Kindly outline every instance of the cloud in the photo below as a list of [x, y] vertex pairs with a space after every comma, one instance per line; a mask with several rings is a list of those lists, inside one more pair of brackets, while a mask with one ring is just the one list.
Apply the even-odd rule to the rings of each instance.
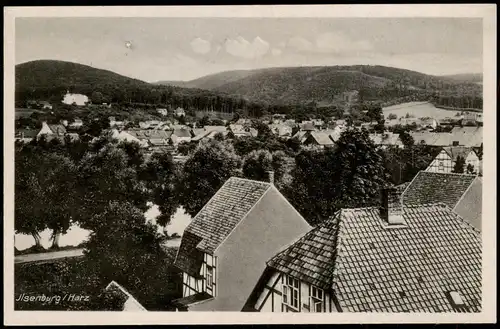
[[244, 38], [239, 36], [235, 39], [227, 39], [225, 43], [225, 48], [228, 53], [236, 57], [240, 57], [248, 59], [253, 59], [261, 57], [266, 54], [269, 50], [269, 43], [257, 36], [251, 43]]
[[289, 39], [287, 43], [287, 46], [299, 51], [313, 51], [314, 49], [314, 45], [308, 40], [302, 37], [297, 36]]
[[172, 63], [177, 66], [190, 67], [194, 66], [195, 65], [199, 63], [194, 59], [188, 56], [179, 53], [174, 56]]
[[272, 48], [271, 52], [273, 56], [280, 56], [282, 54], [282, 50], [278, 48]]
[[192, 49], [195, 53], [203, 54], [207, 54], [211, 49], [211, 45], [210, 41], [208, 41], [198, 37], [198, 38], [193, 39], [190, 44]]
[[357, 41], [352, 40], [343, 33], [333, 32], [329, 32], [317, 36], [315, 45], [318, 52], [335, 53], [339, 53], [360, 52], [367, 51], [372, 49], [372, 45], [367, 41], [363, 40]]

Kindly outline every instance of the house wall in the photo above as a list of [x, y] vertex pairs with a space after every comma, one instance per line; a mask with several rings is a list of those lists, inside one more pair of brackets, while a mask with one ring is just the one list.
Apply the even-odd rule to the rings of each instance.
[[471, 151], [465, 160], [466, 160], [464, 171], [466, 171], [467, 165], [471, 164], [474, 167], [476, 174], [479, 170], [479, 159], [476, 154], [475, 152]]
[[[196, 278], [186, 273], [183, 273], [183, 292], [182, 296], [186, 297], [202, 292], [206, 292], [215, 297], [217, 296], [217, 257], [213, 257], [212, 255], [205, 253], [203, 262], [199, 272], [200, 278]], [[207, 266], [211, 266], [213, 269], [212, 274], [212, 286], [207, 285]]]
[[[446, 152], [447, 151], [442, 150], [431, 163], [426, 169], [425, 171], [431, 172], [446, 173], [451, 173], [453, 169], [454, 164], [451, 158]], [[440, 163], [442, 163], [442, 165], [440, 168]]]
[[271, 187], [263, 196], [240, 223], [214, 253], [218, 258], [217, 268], [218, 280], [218, 288], [217, 297], [209, 303], [204, 303], [193, 306], [190, 310], [205, 311], [241, 311], [244, 305], [258, 281], [266, 266], [266, 261], [276, 254], [283, 247], [301, 236], [310, 230], [310, 226], [279, 192], [275, 187]]
[[[455, 163], [447, 153], [443, 149], [438, 155], [431, 163], [425, 171], [435, 172], [448, 173], [452, 173]], [[476, 173], [479, 168], [479, 160], [475, 152], [471, 151], [468, 155], [465, 160], [464, 172], [465, 172], [468, 164], [473, 165], [476, 171]], [[440, 169], [439, 164], [441, 162], [443, 163], [442, 170]]]
[[[312, 285], [306, 282], [300, 280], [299, 307], [298, 309], [294, 309], [283, 303], [283, 287], [286, 281], [286, 275], [277, 271], [276, 270], [262, 289], [256, 302], [254, 308], [261, 312], [275, 312], [279, 313], [284, 312], [299, 312], [310, 313], [314, 312], [311, 294]], [[322, 313], [337, 312], [337, 310], [328, 291], [323, 291], [323, 298]]]
[[38, 132], [37, 136], [45, 135], [49, 135], [53, 134], [52, 130], [50, 128], [45, 121], [44, 123], [43, 121], [41, 130]]

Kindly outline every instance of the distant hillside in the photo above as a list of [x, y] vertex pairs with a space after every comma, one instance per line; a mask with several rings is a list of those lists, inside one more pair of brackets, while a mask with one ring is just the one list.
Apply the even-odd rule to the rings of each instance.
[[239, 70], [237, 71], [229, 71], [208, 75], [194, 80], [188, 81], [162, 81], [156, 82], [153, 84], [164, 85], [169, 85], [181, 87], [206, 89], [210, 90], [215, 89], [221, 86], [247, 77], [256, 73], [258, 71], [246, 70]]
[[411, 94], [427, 94], [437, 91], [449, 94], [466, 93], [473, 95], [480, 95], [482, 88], [476, 84], [462, 81], [455, 78], [433, 76], [413, 71], [381, 66], [355, 65], [355, 66], [303, 67], [273, 68], [245, 71], [229, 71], [211, 75], [194, 80], [185, 82], [183, 86], [214, 90], [214, 91], [243, 96], [247, 99], [264, 101], [273, 103], [277, 102], [286, 104], [307, 102], [312, 100], [323, 103], [328, 103], [333, 101], [337, 95], [344, 91], [355, 90], [361, 91], [366, 99], [376, 99], [389, 100]]
[[464, 73], [466, 74], [462, 74], [448, 75], [442, 77], [449, 79], [450, 79], [455, 81], [473, 83], [478, 83], [482, 84], [483, 80], [483, 74], [481, 73]]

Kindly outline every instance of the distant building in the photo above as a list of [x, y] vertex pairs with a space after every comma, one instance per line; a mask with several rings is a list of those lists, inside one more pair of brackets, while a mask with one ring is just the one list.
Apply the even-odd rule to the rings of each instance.
[[335, 144], [333, 140], [328, 133], [329, 132], [323, 131], [311, 131], [306, 138], [303, 143], [306, 147], [307, 146], [315, 148], [322, 148], [333, 147]]
[[71, 140], [75, 140], [79, 139], [79, 135], [75, 133], [68, 133], [64, 125], [60, 124], [48, 124], [44, 121], [42, 124], [42, 128], [37, 132], [36, 138], [39, 139], [43, 136], [48, 140], [51, 140], [55, 138], [59, 139], [62, 142], [64, 142], [66, 138], [70, 138]]
[[391, 132], [383, 132], [385, 133], [377, 134], [370, 134], [369, 136], [375, 145], [385, 148], [389, 146], [396, 146], [400, 148], [404, 148], [404, 145], [399, 137], [399, 134], [395, 134]]
[[229, 127], [229, 131], [236, 137], [257, 137], [258, 133], [256, 129], [249, 126], [237, 124], [230, 124]]
[[41, 101], [39, 102], [40, 104], [42, 109], [47, 109], [52, 110], [53, 108], [52, 104], [48, 103], [50, 102], [45, 101]]
[[460, 146], [453, 147], [454, 146], [443, 147], [441, 151], [426, 169], [425, 171], [429, 172], [452, 173], [454, 167], [459, 156], [465, 160], [464, 169], [464, 173], [467, 173], [467, 165], [472, 165], [477, 174], [479, 167], [479, 159], [476, 153], [472, 148]]
[[449, 207], [443, 203], [420, 205], [402, 204], [396, 188], [383, 190], [380, 207], [342, 209], [307, 233], [270, 259], [245, 306], [244, 310], [266, 312], [311, 312], [316, 313], [355, 312], [381, 312], [386, 313], [409, 312], [481, 312], [482, 296], [482, 248], [480, 232], [458, 215]]
[[75, 121], [70, 124], [69, 125], [70, 128], [77, 129], [81, 128], [83, 125], [83, 121], [80, 119], [76, 118], [73, 120]]
[[78, 106], [85, 106], [89, 101], [88, 97], [86, 95], [80, 94], [73, 94], [68, 91], [64, 97], [62, 101], [62, 103], [69, 105], [75, 104]]
[[168, 114], [168, 110], [164, 108], [159, 108], [158, 107], [157, 112], [160, 114], [164, 116], [167, 116]]
[[25, 143], [29, 143], [30, 142], [34, 139], [36, 139], [38, 134], [39, 130], [31, 129], [17, 129], [15, 135], [15, 140], [18, 141]]
[[180, 107], [178, 107], [175, 111], [175, 115], [178, 117], [184, 116], [186, 115], [184, 109]]
[[[174, 263], [183, 273], [183, 297], [173, 302], [178, 311], [241, 311], [249, 297], [265, 266], [265, 262], [280, 250], [280, 248], [310, 230], [311, 226], [303, 218], [290, 204], [274, 185], [270, 182], [264, 182], [232, 177], [222, 186], [194, 218], [184, 232], [179, 250]], [[270, 174], [271, 182], [274, 175]]]

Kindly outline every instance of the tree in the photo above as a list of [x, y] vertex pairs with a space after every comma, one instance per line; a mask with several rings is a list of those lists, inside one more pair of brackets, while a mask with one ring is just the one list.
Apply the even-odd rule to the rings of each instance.
[[146, 307], [160, 304], [172, 292], [169, 286], [169, 271], [174, 258], [166, 255], [161, 246], [161, 238], [155, 225], [146, 222], [143, 212], [130, 203], [121, 201], [111, 201], [102, 212], [93, 216], [92, 222], [104, 223], [91, 233], [89, 239], [84, 245], [88, 266], [96, 269], [102, 282], [109, 282], [113, 280], [125, 286], [137, 300]]
[[461, 156], [457, 156], [452, 172], [455, 173], [463, 174], [464, 173], [465, 165], [465, 159]]
[[400, 132], [399, 137], [405, 148], [411, 148], [414, 144], [414, 138], [405, 130], [404, 130]]
[[41, 238], [39, 232], [43, 231], [46, 227], [46, 222], [43, 214], [44, 204], [39, 202], [39, 197], [42, 193], [42, 189], [36, 173], [42, 162], [42, 158], [40, 154], [31, 152], [27, 152], [22, 149], [16, 147], [15, 162], [15, 214], [14, 223], [15, 231], [22, 234], [29, 234], [33, 236], [36, 248], [42, 248], [41, 243]]
[[471, 164], [467, 164], [467, 169], [466, 167], [467, 173], [468, 174], [474, 174], [476, 173], [475, 170], [474, 166]]
[[166, 226], [175, 212], [178, 206], [176, 197], [175, 186], [178, 174], [171, 154], [167, 152], [162, 152], [160, 153], [154, 153], [149, 160], [143, 167], [139, 175], [141, 180], [146, 182], [146, 186], [152, 191], [153, 201], [159, 208], [160, 214], [157, 218], [157, 225]]
[[397, 119], [397, 115], [393, 113], [390, 113], [387, 118], [389, 119], [387, 120], [395, 120]]
[[296, 158], [296, 165], [292, 173], [292, 182], [285, 192], [291, 202], [311, 224], [315, 224], [332, 215], [340, 208], [369, 206], [377, 203], [380, 189], [389, 180], [385, 172], [383, 158], [369, 137], [367, 132], [351, 128], [343, 132], [338, 141], [336, 149], [327, 149], [319, 151], [302, 151]]
[[79, 165], [77, 181], [78, 201], [79, 212], [77, 217], [79, 222], [83, 228], [93, 230], [106, 223], [93, 222], [92, 219], [106, 208], [111, 201], [125, 201], [130, 202], [143, 211], [147, 209], [147, 201], [149, 197], [149, 192], [144, 183], [138, 179], [138, 174], [137, 169], [129, 165], [131, 158], [128, 157], [126, 151], [119, 147], [111, 141], [104, 139], [96, 142], [88, 153], [84, 156]]
[[244, 176], [250, 179], [264, 181], [269, 181], [268, 172], [273, 170], [274, 174], [274, 185], [280, 185], [286, 170], [286, 156], [284, 152], [278, 151], [272, 153], [267, 150], [259, 150], [250, 152], [245, 158], [244, 157], [242, 170]]
[[177, 187], [179, 202], [190, 215], [194, 216], [216, 192], [229, 177], [237, 175], [241, 161], [239, 157], [235, 152], [233, 146], [229, 143], [212, 140], [207, 142], [202, 142], [186, 161]]

